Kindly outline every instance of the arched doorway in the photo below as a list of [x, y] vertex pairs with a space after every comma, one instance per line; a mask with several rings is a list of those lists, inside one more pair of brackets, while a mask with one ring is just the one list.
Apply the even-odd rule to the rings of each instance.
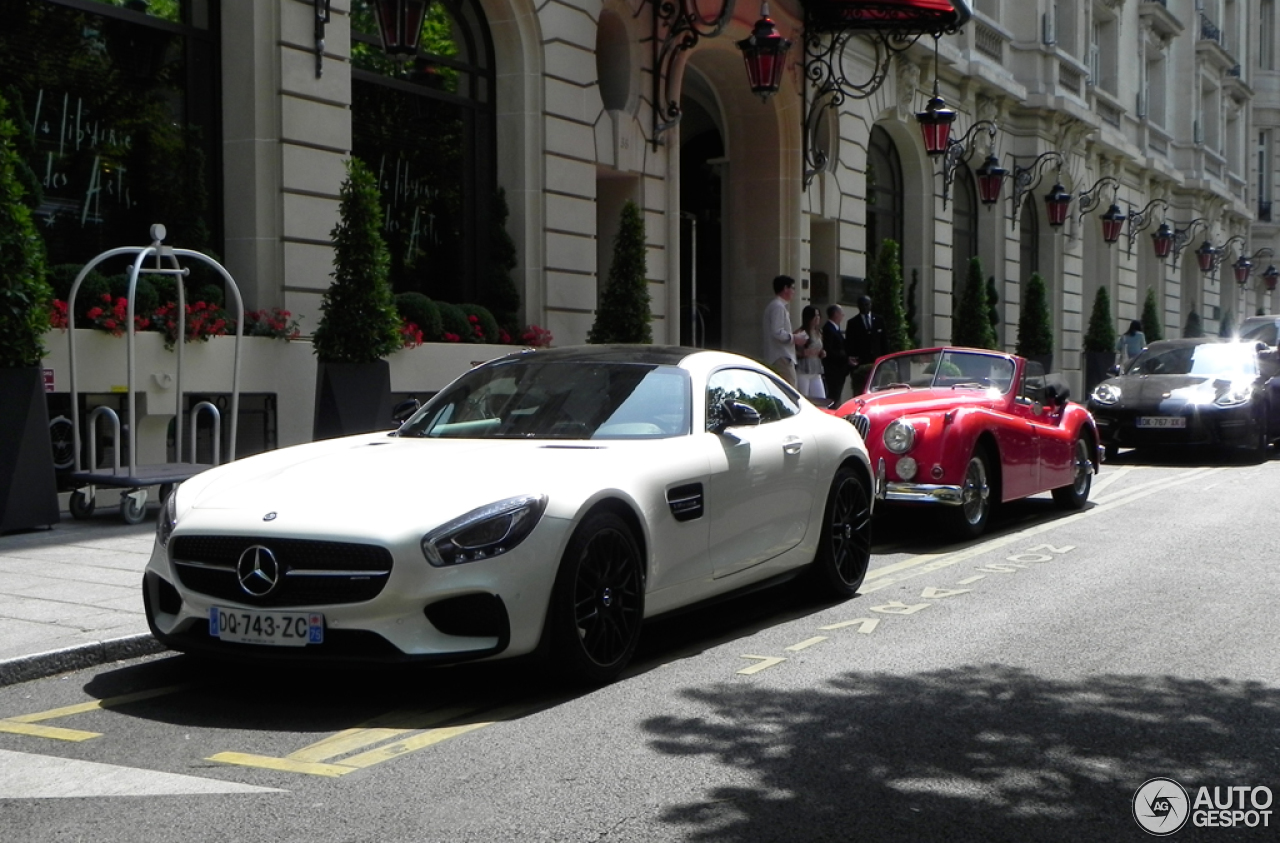
[[870, 132], [867, 171], [867, 221], [866, 225], [868, 265], [872, 263], [882, 241], [887, 238], [895, 240], [901, 248], [904, 239], [903, 188], [903, 175], [901, 161], [898, 151], [890, 135], [881, 126], [874, 126]]
[[711, 348], [724, 348], [723, 267], [723, 195], [722, 186], [725, 143], [719, 124], [705, 103], [714, 105], [714, 99], [697, 93], [702, 87], [693, 73], [686, 80], [686, 95], [682, 103], [680, 166], [680, 317], [679, 341], [683, 345]]

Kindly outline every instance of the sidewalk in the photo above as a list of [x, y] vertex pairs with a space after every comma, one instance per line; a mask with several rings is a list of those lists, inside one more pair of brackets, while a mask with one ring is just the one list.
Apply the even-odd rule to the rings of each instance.
[[164, 650], [150, 635], [143, 610], [141, 587], [142, 574], [151, 552], [157, 508], [153, 495], [148, 502], [148, 517], [139, 525], [126, 525], [115, 506], [105, 505], [100, 494], [99, 508], [90, 519], [76, 520], [64, 509], [61, 522], [51, 529], [0, 535], [0, 686]]

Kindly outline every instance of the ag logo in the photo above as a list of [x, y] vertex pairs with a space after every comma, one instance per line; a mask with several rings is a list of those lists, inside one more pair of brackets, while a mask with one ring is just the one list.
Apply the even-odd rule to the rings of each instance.
[[1148, 780], [1134, 793], [1132, 810], [1135, 820], [1147, 832], [1157, 836], [1166, 836], [1177, 832], [1183, 827], [1189, 817], [1189, 807], [1186, 793], [1180, 784], [1169, 778], [1160, 777]]

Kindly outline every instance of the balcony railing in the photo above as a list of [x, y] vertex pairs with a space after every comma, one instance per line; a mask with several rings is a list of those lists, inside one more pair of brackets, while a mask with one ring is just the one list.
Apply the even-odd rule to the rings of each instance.
[[1201, 12], [1200, 17], [1200, 39], [1214, 42], [1225, 48], [1224, 37], [1221, 29], [1205, 14]]

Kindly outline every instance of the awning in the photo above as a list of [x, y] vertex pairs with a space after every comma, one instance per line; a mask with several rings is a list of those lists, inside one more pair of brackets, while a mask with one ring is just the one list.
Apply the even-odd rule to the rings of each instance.
[[808, 20], [826, 29], [891, 30], [906, 34], [955, 32], [972, 17], [972, 10], [967, 0], [804, 0]]

